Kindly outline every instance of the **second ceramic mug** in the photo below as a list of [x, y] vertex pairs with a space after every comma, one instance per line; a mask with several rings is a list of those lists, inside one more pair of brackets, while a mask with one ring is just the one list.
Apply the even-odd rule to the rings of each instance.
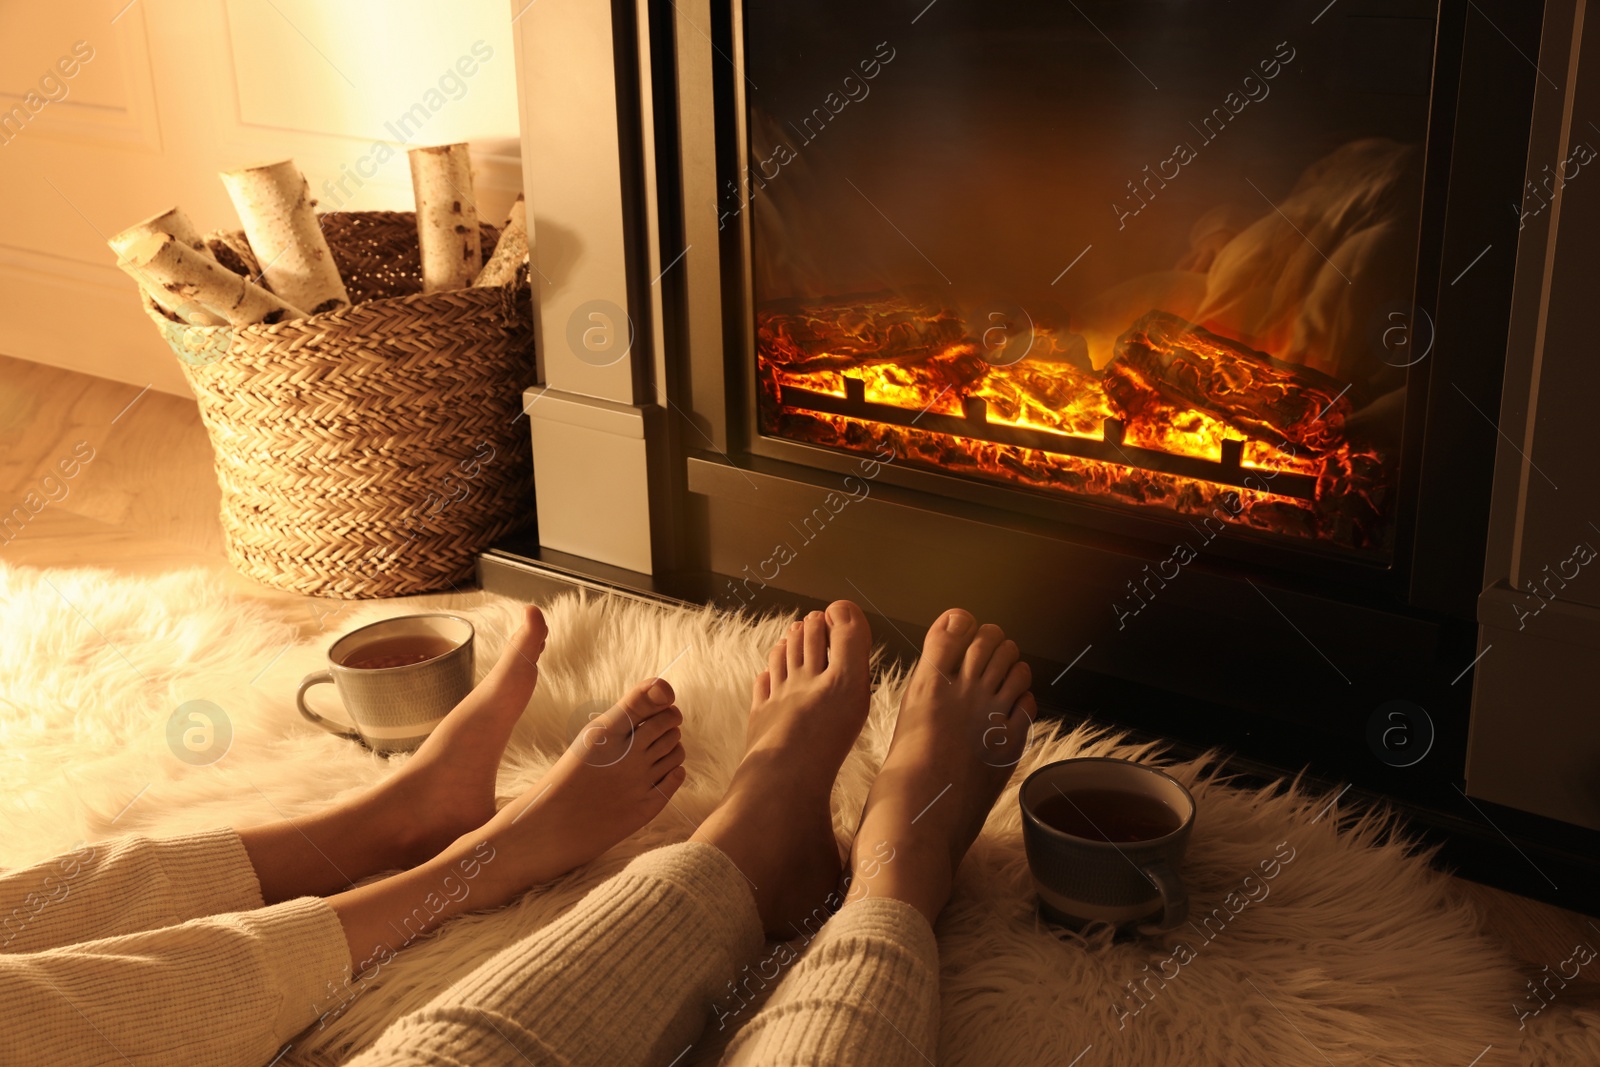
[[[419, 746], [449, 711], [471, 691], [474, 671], [473, 627], [465, 618], [445, 613], [427, 613], [394, 617], [361, 627], [336, 640], [328, 652], [328, 668], [308, 674], [301, 682], [296, 697], [298, 710], [311, 722], [336, 735], [361, 742], [380, 753], [408, 751]], [[395, 638], [435, 639], [450, 646], [447, 651], [420, 662], [379, 668], [349, 666], [345, 662], [368, 646]], [[333, 722], [311, 710], [305, 701], [306, 691], [317, 684], [334, 683], [350, 723]]]
[[[1174, 778], [1155, 768], [1115, 758], [1083, 757], [1048, 764], [1031, 773], [1019, 790], [1025, 847], [1043, 918], [1077, 930], [1097, 921], [1152, 934], [1179, 926], [1187, 916], [1188, 896], [1178, 872], [1195, 819], [1196, 807], [1192, 794]], [[1150, 833], [1118, 834], [1108, 827], [1100, 834], [1093, 818], [1071, 800], [1085, 792], [1126, 796], [1154, 818], [1144, 819]], [[1072, 833], [1041, 817], [1041, 806], [1049, 803], [1071, 807], [1083, 825]]]

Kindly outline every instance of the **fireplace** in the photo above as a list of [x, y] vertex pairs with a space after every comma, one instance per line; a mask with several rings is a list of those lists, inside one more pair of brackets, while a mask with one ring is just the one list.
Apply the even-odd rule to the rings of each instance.
[[1582, 869], [1600, 820], [1536, 804], [1495, 807], [1492, 828], [1464, 782], [1474, 710], [1485, 580], [1496, 581], [1490, 505], [1506, 423], [1501, 401], [1517, 288], [1540, 285], [1526, 230], [1545, 232], [1556, 187], [1536, 180], [1568, 106], [1546, 71], [1572, 51], [1573, 2], [1285, 0], [873, 5], [726, 0], [627, 5], [566, 1], [530, 6], [518, 21], [520, 61], [549, 92], [525, 100], [525, 169], [536, 214], [541, 383], [523, 401], [534, 443], [539, 530], [484, 555], [486, 586], [526, 594], [574, 585], [751, 611], [856, 599], [893, 650], [909, 654], [925, 621], [954, 603], [1005, 624], [1032, 663], [1041, 705], [1198, 747], [1223, 746], [1244, 770], [1298, 771], [1404, 807], [1465, 866], [1530, 891], [1549, 890], [1504, 863], [1504, 831], [1546, 871]]
[[748, 215], [757, 428], [761, 436], [866, 453], [890, 448], [904, 465], [1023, 488], [1046, 497], [1203, 523], [1208, 542], [1222, 525], [1379, 562], [1393, 557], [1414, 310], [1435, 26], [1427, 11], [1311, 23], [1298, 4], [1164, 5], [1155, 34], [1148, 5], [969, 4], [910, 26], [900, 11], [859, 12], [859, 4], [744, 5], [745, 201], [724, 198], [722, 222]]

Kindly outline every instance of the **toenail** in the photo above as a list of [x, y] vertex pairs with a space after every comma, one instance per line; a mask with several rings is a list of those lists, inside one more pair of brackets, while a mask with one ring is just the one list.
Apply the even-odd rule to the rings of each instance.
[[959, 612], [950, 612], [947, 618], [947, 631], [953, 633], [961, 633], [968, 629], [970, 624], [970, 619], [966, 614]]
[[663, 679], [657, 679], [648, 690], [648, 695], [653, 702], [660, 705], [670, 704], [674, 697], [674, 693], [670, 685]]

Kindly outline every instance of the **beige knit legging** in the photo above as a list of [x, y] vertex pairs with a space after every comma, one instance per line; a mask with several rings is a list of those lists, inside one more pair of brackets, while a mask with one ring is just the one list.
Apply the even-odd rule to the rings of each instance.
[[[746, 880], [723, 853], [708, 844], [684, 843], [646, 853], [592, 892], [560, 919], [494, 956], [423, 1008], [396, 1021], [351, 1067], [671, 1064], [682, 1058], [706, 1026], [739, 1026], [723, 1064], [931, 1064], [935, 1053], [938, 1001], [936, 944], [925, 918], [903, 902], [868, 897], [842, 908], [797, 958], [786, 948], [759, 958], [761, 927]], [[324, 901], [308, 897], [264, 908], [254, 871], [236, 833], [224, 830], [166, 841], [134, 837], [84, 847], [44, 864], [0, 874], [0, 1064], [260, 1067], [277, 1056], [348, 991], [350, 963], [341, 924]], [[744, 1006], [755, 987], [777, 982], [772, 996], [754, 1015]]]

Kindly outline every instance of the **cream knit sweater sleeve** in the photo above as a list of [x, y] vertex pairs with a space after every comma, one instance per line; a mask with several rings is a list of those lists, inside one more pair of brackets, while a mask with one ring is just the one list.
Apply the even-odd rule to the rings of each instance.
[[130, 1064], [169, 1067], [259, 1067], [272, 1059], [293, 1035], [315, 1022], [332, 989], [343, 984], [349, 962], [342, 927], [333, 911], [319, 898], [302, 898], [257, 911], [219, 915], [158, 929], [34, 953], [0, 956], [0, 1001], [7, 1017], [0, 1064], [93, 1067]]
[[[132, 838], [90, 847], [43, 865], [0, 876], [1, 899], [11, 908], [25, 907], [29, 922], [16, 923], [10, 951], [0, 955], [0, 1065], [216, 1067], [260, 1067], [276, 1055], [288, 1039], [317, 1020], [318, 1013], [347, 981], [349, 960], [343, 929], [335, 913], [321, 899], [303, 898], [262, 909], [255, 877], [236, 835], [230, 831], [165, 841]], [[233, 905], [254, 910], [187, 918]], [[46, 942], [57, 946], [28, 952], [14, 951], [25, 937], [32, 948]]]
[[0, 953], [29, 952], [172, 925], [201, 916], [263, 907], [257, 878], [238, 834], [229, 828], [176, 838], [159, 839], [131, 836], [78, 846], [70, 852], [30, 867], [0, 872]]
[[939, 971], [936, 939], [925, 917], [909, 904], [893, 899], [868, 897], [846, 905], [827, 922], [757, 1014], [732, 1039], [720, 1063], [725, 1067], [784, 1067], [867, 1064], [877, 1067], [910, 1067], [937, 1062]]

